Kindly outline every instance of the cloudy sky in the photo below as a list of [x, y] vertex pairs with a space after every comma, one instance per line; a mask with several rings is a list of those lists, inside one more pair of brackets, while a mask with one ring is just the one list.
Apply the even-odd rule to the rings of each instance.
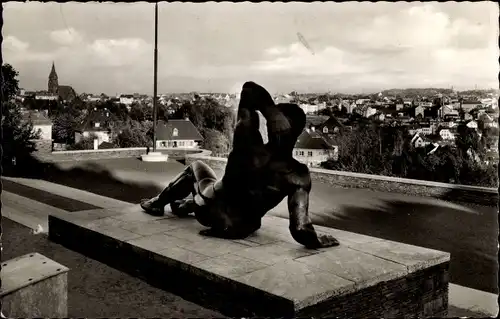
[[[208, 3], [200, 4], [178, 3], [160, 3], [159, 8], [159, 55], [158, 78], [159, 92], [237, 92], [244, 81], [253, 80], [263, 85], [271, 92], [371, 92], [390, 88], [421, 87], [492, 88], [498, 88], [498, 8], [494, 2], [472, 3], [352, 3], [257, 3]], [[54, 60], [61, 84], [71, 85], [80, 93], [153, 93], [154, 4], [146, 3], [16, 3], [4, 3], [3, 49], [5, 63], [10, 63], [18, 70], [21, 87], [33, 90], [47, 88], [47, 77]]]

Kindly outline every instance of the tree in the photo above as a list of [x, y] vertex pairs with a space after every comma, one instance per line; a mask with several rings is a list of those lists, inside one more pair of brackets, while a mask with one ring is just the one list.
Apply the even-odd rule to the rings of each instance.
[[53, 117], [53, 129], [52, 127], [55, 142], [70, 144], [74, 143], [75, 132], [79, 124], [78, 117], [75, 117], [73, 113], [72, 115], [69, 111], [68, 113], [60, 113], [54, 116]]
[[94, 149], [94, 140], [98, 138], [95, 134], [90, 134], [90, 135], [81, 139], [76, 143], [72, 145], [70, 145], [69, 149], [72, 150], [89, 150]]
[[171, 118], [178, 119], [189, 118], [190, 120], [200, 132], [203, 136], [205, 130], [215, 130], [224, 134], [229, 141], [231, 142], [236, 118], [235, 115], [231, 109], [221, 105], [215, 99], [207, 98], [203, 99], [199, 98], [192, 102], [186, 102], [179, 108], [176, 111]]
[[488, 127], [483, 130], [481, 138], [481, 144], [484, 149], [498, 148], [499, 132], [498, 128], [492, 127]]
[[115, 103], [111, 101], [107, 101], [105, 102], [98, 102], [97, 107], [99, 109], [108, 109], [111, 114], [115, 115], [116, 118], [121, 121], [126, 121], [130, 119], [129, 114], [127, 107], [123, 104], [119, 103]]
[[2, 67], [2, 88], [1, 86], [3, 97], [2, 101], [8, 101], [16, 95], [19, 90], [19, 82], [17, 78], [19, 74], [17, 70], [14, 69], [12, 65], [8, 64], [3, 64]]
[[[151, 121], [153, 116], [153, 112], [152, 108], [148, 107], [145, 105], [141, 103], [136, 103], [132, 104], [131, 109], [129, 115], [132, 120], [141, 122], [147, 120]], [[159, 110], [161, 109], [159, 104]], [[158, 116], [158, 119], [160, 119], [160, 116]]]
[[212, 129], [205, 129], [204, 132], [204, 137], [203, 148], [212, 151], [213, 155], [220, 155], [225, 154], [229, 151], [230, 147], [230, 143], [228, 138], [224, 134], [219, 131]]
[[2, 165], [6, 168], [14, 168], [9, 165], [14, 164], [13, 160], [15, 160], [15, 165], [21, 167], [29, 161], [30, 154], [36, 150], [33, 140], [38, 138], [39, 134], [34, 131], [31, 121], [24, 121], [19, 107], [17, 104], [10, 102], [2, 103]]
[[1, 125], [2, 129], [2, 166], [7, 171], [13, 168], [15, 159], [15, 166], [25, 166], [30, 157], [30, 155], [35, 149], [35, 145], [31, 140], [39, 138], [38, 133], [33, 132], [33, 126], [31, 121], [23, 121], [20, 106], [11, 100], [19, 89], [17, 77], [18, 73], [10, 64], [2, 65], [2, 121]]
[[391, 175], [391, 159], [387, 152], [380, 152], [382, 144], [381, 137], [380, 128], [374, 125], [362, 124], [354, 130], [343, 132], [336, 137], [333, 143], [339, 146], [339, 156], [337, 161], [330, 160], [322, 164], [323, 168], [371, 174], [376, 174]]
[[114, 142], [117, 146], [122, 148], [133, 147], [144, 147], [148, 146], [153, 145], [151, 132], [152, 128], [152, 121], [137, 122], [139, 121], [128, 121], [121, 129], [121, 131], [116, 137]]
[[463, 153], [467, 153], [470, 149], [476, 152], [479, 150], [480, 142], [480, 137], [474, 129], [468, 127], [464, 124], [460, 124], [457, 128], [457, 136], [455, 142], [457, 149]]

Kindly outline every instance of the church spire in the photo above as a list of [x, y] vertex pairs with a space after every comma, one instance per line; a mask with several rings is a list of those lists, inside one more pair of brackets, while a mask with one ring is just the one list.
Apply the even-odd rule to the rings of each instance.
[[53, 62], [51, 72], [50, 71], [48, 82], [48, 92], [51, 93], [57, 94], [59, 89], [58, 81], [58, 77], [55, 68], [54, 60]]
[[57, 79], [57, 74], [55, 68], [55, 64], [53, 60], [51, 71], [49, 77], [56, 77]]

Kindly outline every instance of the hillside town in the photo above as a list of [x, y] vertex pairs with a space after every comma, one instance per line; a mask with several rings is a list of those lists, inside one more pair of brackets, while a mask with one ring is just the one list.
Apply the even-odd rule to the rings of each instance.
[[[275, 103], [297, 103], [307, 115], [308, 121], [306, 128], [298, 140], [294, 154], [297, 159], [313, 167], [319, 167], [323, 161], [337, 158], [339, 151], [335, 136], [342, 130], [351, 130], [358, 125], [360, 121], [371, 121], [380, 126], [401, 127], [407, 129], [409, 134], [406, 138], [417, 148], [430, 148], [429, 152], [434, 152], [438, 147], [453, 145], [457, 132], [457, 128], [461, 123], [476, 131], [480, 138], [486, 128], [498, 130], [498, 90], [458, 92], [452, 89], [409, 89], [405, 90], [389, 90], [368, 95], [294, 93], [274, 95]], [[65, 105], [69, 105], [77, 99], [88, 106], [84, 111], [86, 116], [79, 127], [74, 128], [74, 142], [78, 141], [93, 134], [97, 136], [97, 148], [110, 148], [115, 134], [116, 115], [105, 109], [98, 109], [98, 105], [109, 103], [124, 106], [129, 113], [139, 105], [152, 110], [154, 97], [138, 93], [109, 96], [103, 93], [99, 94], [77, 93], [71, 86], [59, 85], [55, 67], [53, 63], [49, 75], [47, 91], [29, 91], [21, 88], [16, 96], [16, 101], [21, 102], [27, 114], [37, 113], [36, 104], [41, 101], [51, 101]], [[237, 108], [237, 94], [219, 93], [193, 93], [159, 94], [158, 105], [166, 110], [168, 124], [161, 122], [159, 126], [158, 147], [177, 147], [194, 148], [203, 146], [202, 137], [189, 120], [171, 118], [184, 103], [209, 99], [216, 102], [222, 108]], [[43, 132], [41, 139], [52, 140], [52, 134], [48, 126], [51, 121], [46, 107], [43, 114], [34, 114], [34, 128]], [[487, 145], [485, 162], [498, 162], [498, 137]], [[67, 148], [61, 141], [54, 140], [54, 148], [60, 150]]]
[[[470, 145], [466, 151], [469, 157], [481, 165], [490, 165], [498, 162], [498, 90], [473, 90], [460, 92], [452, 89], [414, 89], [388, 90], [371, 94], [316, 93], [300, 93], [278, 94], [274, 96], [275, 103], [294, 103], [300, 106], [307, 116], [307, 123], [295, 146], [293, 157], [311, 167], [319, 167], [344, 170], [349, 169], [337, 163], [330, 167], [324, 164], [339, 161], [339, 156], [350, 156], [348, 146], [344, 145], [350, 133], [357, 131], [368, 124], [382, 130], [391, 127], [403, 135], [402, 143], [408, 143], [413, 149], [423, 151], [426, 156], [439, 154], [439, 149], [456, 148], [460, 127], [464, 128], [483, 144], [480, 150]], [[35, 132], [40, 132], [37, 143], [40, 149], [55, 151], [77, 149], [106, 149], [124, 147], [152, 147], [152, 127], [153, 97], [147, 94], [127, 93], [110, 96], [103, 94], [77, 93], [71, 86], [59, 84], [56, 68], [52, 63], [48, 78], [48, 89], [44, 91], [32, 91], [20, 89], [15, 96], [16, 103], [21, 107], [25, 121], [32, 121]], [[210, 150], [214, 156], [226, 157], [230, 152], [231, 129], [234, 125], [234, 115], [238, 105], [238, 95], [226, 93], [191, 93], [158, 94], [158, 124], [156, 134], [156, 147], [189, 149], [202, 148]], [[209, 134], [204, 130], [214, 128], [197, 118], [203, 117], [201, 108], [209, 104], [214, 108], [210, 112], [219, 126]], [[71, 113], [72, 121], [63, 121]], [[220, 116], [212, 115], [221, 111]]]

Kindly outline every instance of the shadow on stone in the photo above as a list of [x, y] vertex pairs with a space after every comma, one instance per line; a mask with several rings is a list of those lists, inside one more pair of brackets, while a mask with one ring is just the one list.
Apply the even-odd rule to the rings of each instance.
[[62, 169], [55, 164], [41, 161], [31, 156], [20, 162], [18, 162], [15, 168], [7, 167], [2, 171], [3, 176], [24, 178], [39, 179], [82, 190], [119, 200], [130, 202], [138, 202], [142, 199], [154, 196], [162, 189], [153, 183], [142, 183], [126, 182], [116, 179], [109, 170], [98, 164], [90, 162], [81, 167], [76, 167], [68, 169]]
[[490, 207], [484, 207], [480, 210], [476, 211], [455, 204], [441, 203], [429, 201], [424, 203], [397, 201], [386, 201], [376, 209], [370, 209], [350, 206], [344, 207], [341, 212], [332, 212], [330, 216], [318, 216], [314, 219], [315, 224], [413, 245], [450, 252], [451, 256], [450, 271], [452, 283], [492, 293], [498, 293], [498, 262], [497, 258], [498, 226], [497, 213]]
[[476, 204], [481, 205], [492, 206], [497, 207], [499, 203], [499, 197], [498, 190], [491, 192], [468, 190], [470, 189], [465, 190], [457, 188], [455, 188], [446, 192], [438, 198], [440, 199], [459, 203], [465, 203], [465, 205]]

